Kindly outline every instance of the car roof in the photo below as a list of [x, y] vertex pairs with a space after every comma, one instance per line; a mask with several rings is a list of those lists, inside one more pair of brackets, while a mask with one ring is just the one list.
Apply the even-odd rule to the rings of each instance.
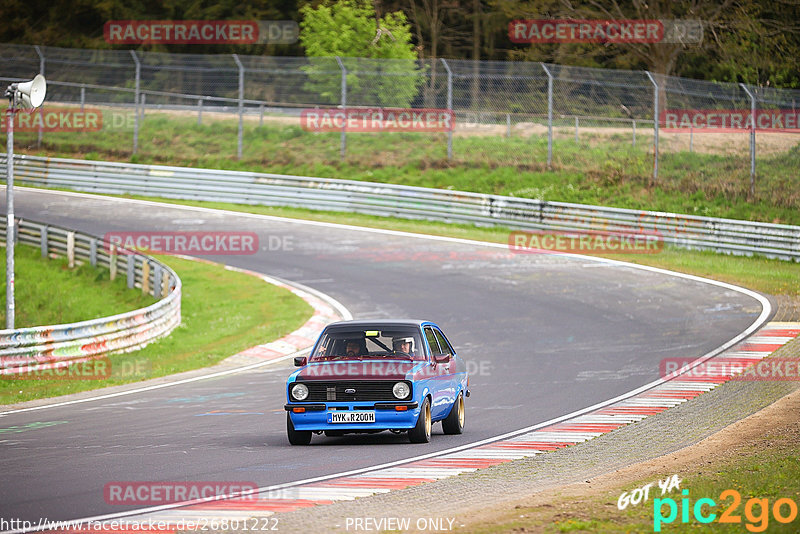
[[382, 319], [380, 320], [356, 320], [340, 321], [327, 325], [326, 329], [352, 328], [367, 329], [378, 329], [396, 327], [414, 327], [418, 328], [427, 324], [436, 324], [428, 320], [408, 319], [402, 319], [392, 320]]

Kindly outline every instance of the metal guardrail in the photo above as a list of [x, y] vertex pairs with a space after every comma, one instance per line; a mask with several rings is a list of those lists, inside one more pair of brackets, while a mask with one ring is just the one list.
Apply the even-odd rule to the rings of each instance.
[[[657, 232], [665, 242], [679, 247], [737, 254], [756, 254], [787, 260], [800, 261], [800, 226], [786, 225], [648, 211], [605, 207], [389, 184], [259, 173], [22, 156], [15, 156], [15, 179], [22, 185], [38, 187], [65, 188], [106, 194], [131, 194], [155, 197], [345, 211], [385, 216], [508, 227], [519, 229], [583, 230], [621, 233]], [[5, 167], [5, 154], [0, 154], [0, 173]]]
[[[175, 272], [166, 265], [151, 257], [117, 247], [101, 238], [46, 224], [19, 219], [16, 242], [39, 247], [44, 258], [54, 255], [66, 257], [71, 266], [80, 261], [109, 269], [111, 278], [126, 276], [128, 288], [138, 287], [160, 300], [148, 307], [108, 317], [62, 325], [33, 327], [10, 330], [0, 330], [0, 375], [12, 375], [32, 370], [58, 368], [108, 354], [135, 350], [171, 332], [181, 322], [181, 281]], [[4, 224], [0, 236], [5, 243], [6, 233]]]

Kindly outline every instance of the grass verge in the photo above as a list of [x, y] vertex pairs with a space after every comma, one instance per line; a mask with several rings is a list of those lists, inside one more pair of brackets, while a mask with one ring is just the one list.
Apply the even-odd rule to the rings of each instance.
[[546, 166], [548, 148], [545, 134], [504, 137], [480, 135], [454, 137], [454, 160], [446, 159], [446, 134], [396, 133], [348, 134], [346, 159], [339, 158], [339, 133], [312, 133], [284, 119], [269, 120], [261, 127], [251, 116], [244, 124], [244, 143], [242, 160], [236, 160], [238, 123], [234, 118], [206, 117], [200, 126], [193, 117], [171, 113], [149, 112], [140, 127], [138, 153], [131, 156], [132, 128], [104, 128], [97, 132], [46, 133], [39, 149], [35, 131], [15, 134], [19, 154], [96, 159], [261, 172], [272, 172], [432, 187], [571, 202], [793, 224], [800, 224], [800, 191], [797, 187], [796, 169], [800, 166], [800, 143], [787, 142], [785, 148], [773, 153], [759, 152], [755, 197], [749, 198], [749, 161], [746, 147], [732, 156], [684, 151], [664, 152], [659, 163], [660, 175], [657, 185], [651, 180], [653, 166], [652, 145], [644, 138], [633, 148], [628, 140], [605, 134], [584, 134], [578, 144], [568, 138], [554, 140], [552, 166]]
[[[77, 322], [99, 317], [109, 316], [148, 306], [156, 301], [153, 297], [127, 289], [124, 276], [110, 282], [107, 271], [84, 264], [69, 270], [66, 258], [43, 259], [38, 248], [18, 244], [15, 248], [15, 328], [21, 328], [42, 325], [51, 325]], [[0, 294], [5, 300], [6, 288], [6, 265], [4, 260], [0, 266]], [[3, 325], [6, 320], [5, 302], [0, 314]], [[2, 253], [5, 258], [5, 245]]]
[[[181, 277], [183, 284], [182, 309], [182, 324], [169, 335], [138, 351], [110, 356], [112, 373], [108, 377], [93, 380], [11, 379], [0, 380], [0, 405], [62, 395], [153, 378], [209, 366], [248, 347], [282, 337], [302, 325], [313, 314], [310, 306], [287, 290], [266, 283], [255, 277], [227, 270], [218, 265], [210, 265], [169, 256], [159, 256], [160, 260], [172, 267]], [[108, 275], [104, 271], [93, 275], [99, 278]], [[137, 291], [127, 290], [122, 284], [125, 291], [137, 296]], [[99, 288], [95, 291], [99, 299], [102, 294]], [[116, 307], [113, 313], [118, 313], [121, 309]]]

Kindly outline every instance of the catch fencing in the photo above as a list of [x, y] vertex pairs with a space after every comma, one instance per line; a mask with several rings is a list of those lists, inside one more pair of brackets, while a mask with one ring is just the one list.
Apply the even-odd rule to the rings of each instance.
[[[455, 130], [431, 135], [438, 144], [434, 157], [467, 162], [552, 166], [555, 159], [565, 165], [576, 156], [575, 147], [601, 141], [618, 147], [645, 143], [652, 157], [652, 176], [657, 180], [666, 157], [670, 173], [681, 174], [687, 161], [679, 153], [698, 149], [697, 133], [713, 131], [690, 124], [664, 132], [666, 110], [739, 110], [751, 115], [778, 110], [796, 116], [800, 91], [695, 80], [641, 71], [600, 69], [530, 62], [288, 57], [228, 55], [173, 54], [124, 50], [90, 50], [7, 44], [0, 44], [0, 80], [13, 81], [29, 79], [38, 72], [49, 80], [46, 107], [57, 102], [125, 109], [131, 113], [130, 154], [140, 152], [140, 135], [147, 114], [159, 109], [194, 117], [200, 125], [208, 112], [238, 115], [236, 135], [236, 154], [240, 159], [247, 150], [246, 135], [256, 135], [251, 127], [271, 121], [274, 126], [299, 125], [301, 108], [434, 108], [451, 110], [455, 117]], [[779, 133], [763, 133], [752, 120], [749, 127], [728, 134], [728, 138], [703, 143], [702, 150], [720, 154], [749, 152], [750, 191], [754, 188], [757, 154], [763, 150], [765, 160], [785, 151], [797, 141], [774, 142]], [[345, 160], [351, 136], [344, 127], [339, 135], [315, 138], [321, 152], [337, 153]], [[543, 143], [522, 146], [508, 143], [509, 138], [541, 139]], [[485, 142], [478, 146], [470, 138], [481, 134]], [[769, 172], [785, 172], [785, 165], [777, 164]]]
[[[757, 254], [785, 260], [800, 261], [800, 226], [796, 226], [546, 201], [505, 196], [368, 182], [272, 174], [23, 156], [15, 156], [15, 178], [20, 185], [49, 188], [66, 188], [97, 193], [138, 195], [164, 198], [342, 211], [375, 215], [526, 229], [627, 233], [655, 233], [665, 242], [679, 247], [746, 255]], [[0, 171], [4, 171], [5, 159], [3, 155]]]
[[[60, 256], [66, 258], [70, 267], [81, 261], [109, 270], [111, 280], [119, 276], [125, 276], [129, 288], [140, 288], [142, 292], [157, 298], [157, 302], [147, 307], [112, 316], [63, 325], [30, 327], [11, 330], [0, 330], [0, 376], [14, 376], [44, 369], [58, 369], [113, 353], [133, 351], [169, 333], [181, 323], [181, 280], [171, 268], [154, 258], [124, 249], [97, 237], [55, 226], [26, 220], [18, 220], [17, 242], [40, 248], [42, 257]], [[0, 230], [0, 235], [5, 243], [6, 229], [4, 224]]]

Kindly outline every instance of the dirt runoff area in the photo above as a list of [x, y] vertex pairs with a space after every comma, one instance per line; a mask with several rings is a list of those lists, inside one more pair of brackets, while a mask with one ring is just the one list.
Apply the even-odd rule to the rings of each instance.
[[[667, 479], [666, 474], [675, 474], [684, 481], [701, 470], [705, 473], [717, 473], [734, 465], [741, 459], [752, 457], [755, 450], [774, 456], [781, 456], [796, 463], [800, 445], [800, 391], [795, 391], [752, 415], [733, 424], [695, 444], [667, 455], [630, 466], [549, 492], [541, 493], [499, 506], [493, 506], [477, 511], [468, 518], [462, 516], [459, 532], [472, 533], [495, 532], [640, 532], [640, 524], [631, 524], [618, 509], [618, 502], [622, 494], [653, 482], [650, 498], [662, 495], [656, 481]], [[679, 517], [674, 523], [663, 527], [664, 532], [697, 531], [698, 522], [681, 525]], [[795, 531], [800, 528], [800, 517], [788, 525], [780, 525], [773, 519], [771, 526], [783, 526]], [[707, 528], [717, 531], [721, 525], [712, 522]], [[797, 496], [788, 491], [786, 496], [797, 502]], [[746, 488], [742, 488], [742, 503], [747, 499]], [[737, 531], [745, 532], [745, 524], [738, 524]], [[680, 499], [676, 490], [673, 495], [676, 501]]]

